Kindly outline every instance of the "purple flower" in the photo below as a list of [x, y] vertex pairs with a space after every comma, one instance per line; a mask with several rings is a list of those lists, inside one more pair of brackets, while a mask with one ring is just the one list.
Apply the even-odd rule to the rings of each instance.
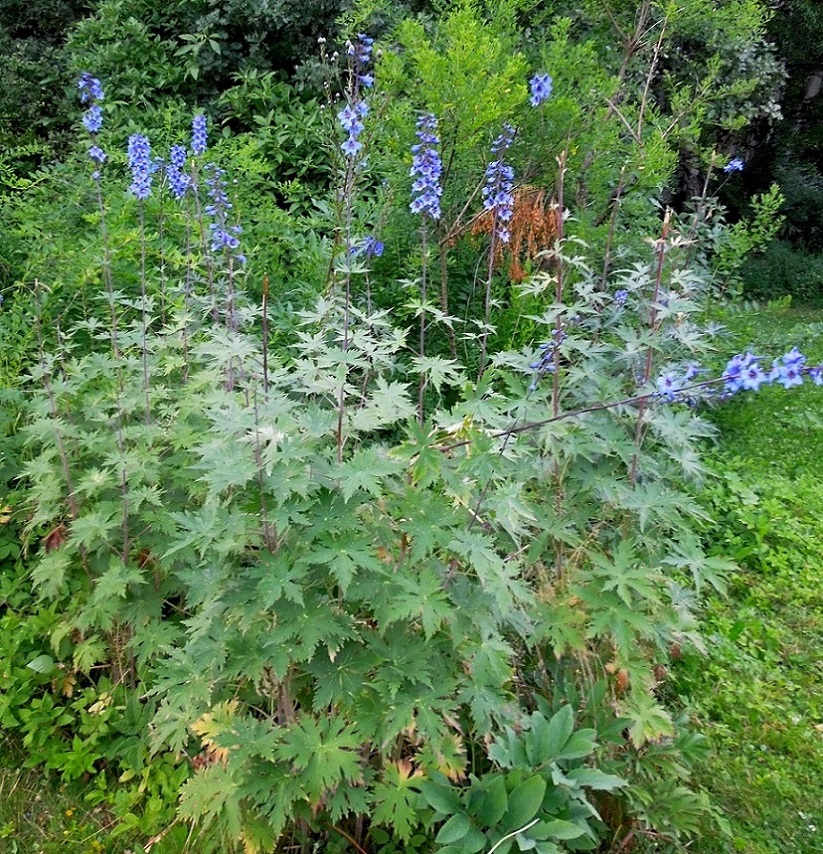
[[359, 142], [354, 137], [350, 136], [340, 146], [341, 150], [347, 157], [351, 158], [357, 155], [363, 149], [363, 143]]
[[436, 220], [441, 217], [440, 200], [442, 193], [440, 182], [442, 175], [442, 162], [437, 148], [439, 141], [437, 134], [437, 120], [433, 114], [427, 114], [420, 117], [417, 122], [417, 135], [419, 143], [412, 146], [413, 160], [410, 175], [415, 179], [412, 185], [412, 200], [409, 207], [413, 214], [422, 213]]
[[530, 86], [531, 96], [530, 101], [532, 106], [535, 107], [550, 97], [553, 86], [553, 81], [549, 74], [545, 73], [539, 73], [530, 80]]
[[185, 147], [181, 145], [175, 145], [170, 148], [169, 161], [165, 165], [165, 172], [169, 188], [173, 196], [179, 200], [184, 196], [191, 184], [191, 179], [189, 175], [185, 174], [182, 170], [185, 166], [187, 156]]
[[682, 378], [678, 374], [673, 371], [668, 371], [660, 376], [657, 381], [658, 392], [670, 400], [674, 400], [678, 391], [682, 388], [683, 384]]
[[362, 120], [368, 113], [368, 105], [362, 100], [357, 100], [352, 103], [348, 103], [338, 114], [338, 120], [341, 126], [348, 134], [348, 138], [341, 145], [341, 151], [349, 158], [355, 157], [363, 148], [363, 143], [357, 140], [364, 129], [364, 124]]
[[191, 145], [192, 153], [196, 156], [202, 155], [206, 151], [207, 145], [207, 122], [205, 114], [200, 114], [194, 117], [192, 124], [192, 130]]
[[154, 171], [149, 140], [144, 135], [134, 134], [129, 138], [128, 147], [128, 155], [129, 167], [132, 173], [132, 183], [129, 188], [135, 197], [141, 201], [147, 199], [151, 193], [152, 175]]
[[373, 39], [360, 32], [354, 42], [350, 41], [346, 42], [347, 54], [352, 58], [355, 71], [360, 77], [360, 82], [364, 82], [367, 87], [371, 85], [373, 81], [366, 83], [362, 80], [362, 76], [361, 72], [368, 66], [372, 58], [373, 44]]
[[735, 172], [739, 172], [743, 170], [745, 164], [742, 158], [736, 157], [731, 159], [723, 169], [724, 172], [728, 174]]
[[627, 302], [628, 296], [628, 291], [624, 289], [618, 289], [613, 295], [613, 303], [619, 306], [623, 306]]

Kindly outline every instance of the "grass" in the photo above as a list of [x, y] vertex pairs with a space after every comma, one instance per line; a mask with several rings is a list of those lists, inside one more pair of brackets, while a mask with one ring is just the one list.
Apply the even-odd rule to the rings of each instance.
[[[728, 403], [712, 416], [720, 431], [712, 463], [720, 478], [705, 494], [716, 523], [706, 534], [715, 551], [736, 559], [741, 569], [731, 580], [728, 598], [713, 598], [708, 604], [704, 629], [710, 639], [708, 657], [689, 656], [679, 667], [675, 689], [685, 696], [699, 726], [709, 737], [714, 752], [697, 770], [698, 779], [729, 820], [728, 834], [710, 829], [687, 849], [695, 854], [818, 854], [823, 850], [823, 453], [823, 391], [810, 385], [801, 389], [767, 388]], [[749, 348], [770, 359], [797, 345], [814, 362], [823, 361], [823, 311], [774, 306], [728, 317], [722, 349], [730, 354]]]
[[187, 834], [183, 826], [175, 826], [153, 838], [141, 829], [142, 820], [135, 817], [127, 823], [115, 815], [105, 803], [100, 804], [100, 793], [95, 780], [87, 779], [65, 784], [43, 770], [23, 768], [24, 758], [19, 747], [7, 737], [0, 740], [0, 854], [142, 854], [149, 851], [153, 854], [180, 854]]

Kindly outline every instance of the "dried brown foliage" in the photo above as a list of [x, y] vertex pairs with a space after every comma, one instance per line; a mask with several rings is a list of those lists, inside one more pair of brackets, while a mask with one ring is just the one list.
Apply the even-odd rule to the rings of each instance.
[[[552, 247], [557, 236], [559, 210], [557, 204], [551, 199], [547, 200], [544, 190], [527, 185], [517, 189], [514, 194], [513, 216], [509, 224], [511, 239], [508, 245], [496, 240], [494, 264], [497, 268], [502, 264], [505, 256], [509, 258], [508, 274], [511, 280], [520, 282], [528, 275], [524, 265], [531, 261], [539, 264], [540, 253]], [[494, 217], [492, 211], [485, 211], [474, 220], [471, 229], [473, 235], [491, 235], [494, 223]]]

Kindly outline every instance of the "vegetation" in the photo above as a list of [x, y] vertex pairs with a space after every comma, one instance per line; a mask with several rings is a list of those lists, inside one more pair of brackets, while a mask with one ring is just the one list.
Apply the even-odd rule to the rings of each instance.
[[[777, 120], [783, 69], [767, 36], [770, 9], [758, 0], [619, 3], [505, 2], [287, 4], [100, 2], [44, 4], [43, 14], [8, 28], [0, 139], [17, 141], [0, 155], [0, 338], [0, 724], [4, 728], [0, 836], [17, 850], [192, 851], [567, 852], [782, 850], [755, 816], [765, 814], [801, 854], [815, 848], [816, 647], [821, 635], [815, 579], [819, 464], [796, 432], [821, 427], [809, 414], [823, 376], [816, 325], [781, 327], [788, 306], [745, 310], [742, 294], [771, 295], [777, 265], [789, 294], [815, 298], [814, 268], [789, 247], [797, 197], [786, 182], [746, 189], [746, 135]], [[48, 62], [56, 84], [23, 135], [13, 105]], [[26, 804], [28, 790], [43, 778], [41, 800]]]

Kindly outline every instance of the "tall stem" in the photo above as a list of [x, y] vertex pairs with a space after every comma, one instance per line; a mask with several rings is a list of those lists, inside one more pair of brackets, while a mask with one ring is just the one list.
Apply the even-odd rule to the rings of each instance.
[[147, 286], [146, 277], [146, 246], [145, 223], [145, 211], [143, 199], [139, 203], [140, 237], [141, 254], [140, 263], [141, 298], [141, 342], [143, 385], [145, 404], [145, 420], [147, 425], [151, 425], [151, 416], [149, 388], [148, 350], [147, 346], [148, 326]]
[[[556, 240], [557, 251], [555, 257], [556, 282], [555, 287], [555, 305], [558, 310], [554, 330], [552, 399], [552, 418], [558, 418], [560, 411], [560, 349], [563, 326], [562, 312], [559, 310], [563, 303], [564, 289], [564, 271], [562, 253], [564, 234], [564, 193], [566, 160], [567, 154], [564, 149], [558, 160], [559, 167], [557, 189]], [[562, 514], [562, 506], [564, 495], [563, 473], [557, 453], [555, 453], [553, 463], [555, 486], [555, 513], [559, 518]], [[555, 543], [555, 572], [558, 582], [562, 581], [564, 572], [564, 543], [558, 539]]]
[[[654, 334], [658, 329], [658, 305], [667, 248], [666, 243], [669, 235], [671, 210], [667, 209], [665, 215], [661, 235], [657, 243], [657, 260], [655, 280], [649, 319], [650, 331]], [[640, 450], [645, 432], [645, 415], [648, 399], [644, 398], [638, 403], [638, 416], [635, 430], [634, 449], [629, 475], [630, 485], [636, 482]], [[651, 380], [654, 352], [654, 346], [651, 342], [647, 349], [643, 375], [643, 384], [647, 385]]]
[[[426, 217], [424, 215], [421, 230], [422, 263], [421, 270], [421, 299], [419, 333], [419, 354], [421, 359], [425, 358], [426, 346], [426, 312], [427, 290], [428, 256], [427, 225]], [[425, 373], [421, 371], [419, 379], [418, 398], [418, 419], [420, 424], [424, 424], [424, 400], [426, 384]]]
[[130, 547], [129, 528], [129, 512], [130, 508], [127, 471], [125, 461], [124, 415], [123, 404], [125, 396], [125, 384], [118, 335], [118, 318], [111, 269], [111, 260], [105, 211], [105, 207], [99, 182], [97, 182], [97, 198], [101, 224], [101, 232], [103, 243], [103, 273], [110, 310], [110, 337], [117, 381], [118, 395], [116, 406], [117, 425], [116, 432], [118, 448], [121, 459], [120, 484], [122, 504], [121, 536], [123, 541], [122, 550], [122, 561], [127, 564]]
[[486, 364], [489, 329], [491, 321], [491, 305], [494, 264], [497, 240], [497, 230], [498, 224], [497, 211], [494, 212], [490, 242], [486, 284], [484, 299], [484, 326], [481, 341], [481, 348], [479, 372], [478, 376], [482, 377]]

